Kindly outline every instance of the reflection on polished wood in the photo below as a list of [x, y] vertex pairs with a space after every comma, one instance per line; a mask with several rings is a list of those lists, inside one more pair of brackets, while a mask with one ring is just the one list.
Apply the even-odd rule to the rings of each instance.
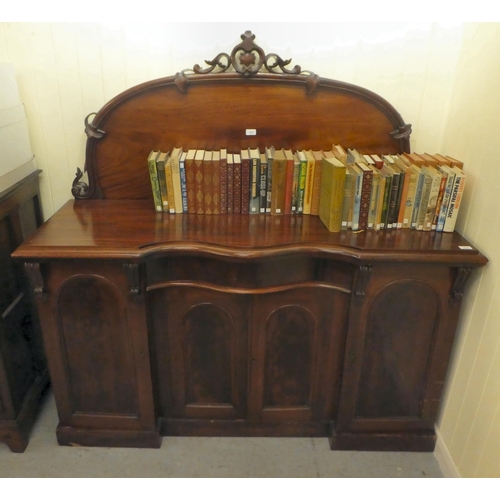
[[43, 251], [44, 257], [59, 258], [89, 258], [97, 255], [101, 257], [137, 259], [159, 253], [198, 253], [229, 258], [254, 258], [295, 253], [329, 255], [350, 260], [445, 262], [456, 265], [463, 263], [481, 265], [487, 261], [476, 248], [456, 232], [450, 233], [427, 232], [411, 230], [397, 230], [329, 233], [317, 216], [292, 215], [288, 216], [249, 215], [204, 215], [155, 213], [150, 201], [87, 200], [89, 201], [69, 201], [33, 236], [13, 255], [26, 259], [35, 258]]

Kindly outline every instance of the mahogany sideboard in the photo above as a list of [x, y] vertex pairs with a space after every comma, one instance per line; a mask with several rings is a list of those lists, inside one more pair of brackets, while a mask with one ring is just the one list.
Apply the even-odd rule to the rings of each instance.
[[333, 449], [386, 450], [433, 450], [435, 442], [434, 426], [467, 278], [475, 268], [485, 265], [488, 260], [459, 234], [404, 230], [329, 233], [317, 216], [213, 215], [155, 213], [146, 161], [149, 151], [174, 147], [235, 150], [273, 145], [293, 149], [330, 149], [334, 143], [378, 154], [408, 151], [411, 128], [388, 102], [366, 89], [317, 76], [261, 50], [247, 31], [231, 54], [220, 54], [203, 69], [198, 66], [174, 76], [144, 83], [117, 96], [86, 122], [87, 143], [85, 168], [88, 182], [79, 169], [72, 191], [76, 199], [67, 203], [12, 255], [25, 262], [36, 299], [59, 417], [58, 442], [65, 445], [159, 447], [162, 435], [286, 436], [327, 436]]

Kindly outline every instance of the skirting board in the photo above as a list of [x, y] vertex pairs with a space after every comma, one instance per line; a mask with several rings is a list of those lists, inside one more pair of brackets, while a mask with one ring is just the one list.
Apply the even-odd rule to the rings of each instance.
[[451, 455], [436, 425], [435, 430], [437, 439], [436, 440], [436, 444], [434, 452], [435, 457], [438, 463], [445, 478], [459, 478], [461, 477], [457, 467], [453, 460]]

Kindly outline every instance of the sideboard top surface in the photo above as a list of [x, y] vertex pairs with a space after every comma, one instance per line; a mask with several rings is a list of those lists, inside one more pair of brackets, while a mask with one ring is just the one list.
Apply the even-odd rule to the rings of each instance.
[[366, 260], [428, 262], [444, 262], [457, 265], [484, 265], [488, 260], [460, 234], [401, 230], [329, 233], [318, 217], [313, 216], [217, 215], [171, 214], [155, 212], [151, 201], [131, 200], [77, 200], [68, 202], [13, 254], [16, 258], [27, 259], [108, 258], [139, 259], [154, 255], [175, 253], [209, 255], [216, 257], [242, 259], [263, 258], [294, 253], [329, 256], [354, 261]]

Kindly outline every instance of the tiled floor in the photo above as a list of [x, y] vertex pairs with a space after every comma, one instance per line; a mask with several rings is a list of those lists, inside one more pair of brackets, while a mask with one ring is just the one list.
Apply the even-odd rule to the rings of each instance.
[[164, 437], [161, 450], [136, 449], [70, 447], [58, 446], [55, 435], [55, 428], [58, 420], [53, 397], [49, 394], [33, 432], [29, 445], [24, 454], [13, 454], [4, 444], [0, 442], [0, 477], [147, 477], [181, 478], [202, 477], [224, 478], [228, 477], [245, 478], [271, 477], [290, 478], [378, 478], [414, 478], [443, 477], [433, 453], [407, 453], [330, 451], [327, 438], [211, 438], [189, 437]]

